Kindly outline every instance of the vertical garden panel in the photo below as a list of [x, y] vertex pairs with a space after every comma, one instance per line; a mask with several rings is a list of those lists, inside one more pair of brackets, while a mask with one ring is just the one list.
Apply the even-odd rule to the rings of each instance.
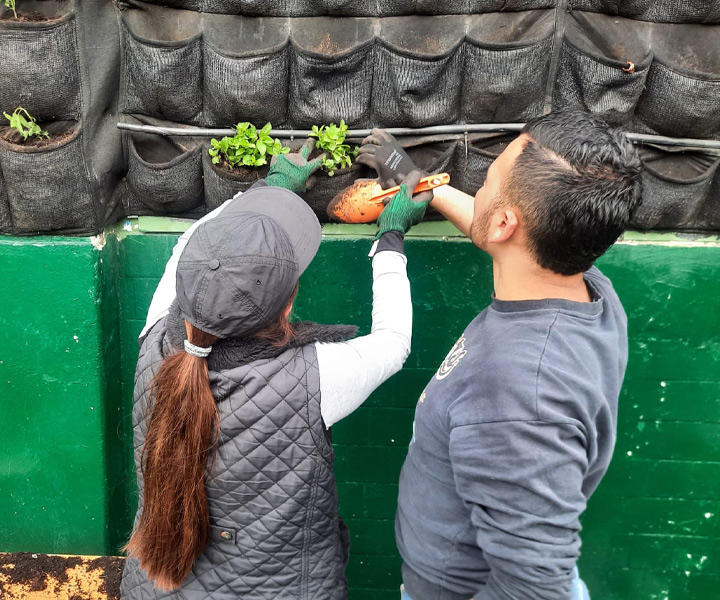
[[680, 229], [693, 228], [696, 224], [696, 216], [709, 198], [711, 186], [720, 164], [720, 157], [698, 153], [669, 152], [654, 148], [646, 148], [641, 153], [645, 168], [642, 174], [643, 190], [643, 201], [632, 220], [633, 227], [641, 229]]
[[461, 141], [456, 145], [451, 163], [452, 182], [454, 186], [470, 195], [474, 195], [483, 185], [489, 167], [492, 163], [515, 137], [514, 135], [501, 134], [486, 136], [469, 143]]
[[289, 35], [289, 21], [285, 19], [249, 18], [242, 17], [207, 15], [204, 19], [203, 46], [203, 93], [204, 121], [209, 126], [227, 126], [247, 121], [260, 125], [270, 121], [276, 128], [282, 126], [287, 120], [289, 70], [290, 66]]
[[631, 119], [638, 100], [643, 91], [649, 63], [644, 65], [617, 61], [599, 56], [588, 55], [572, 45], [568, 40], [564, 40], [553, 104], [555, 108], [573, 107], [582, 109], [596, 114], [614, 126], [622, 125]]
[[0, 20], [0, 85], [0, 111], [11, 112], [17, 107], [23, 107], [33, 116], [42, 121], [80, 118], [81, 112], [81, 78], [75, 16], [73, 12], [52, 20], [35, 22]]
[[[0, 164], [5, 184], [14, 233], [26, 233], [57, 230], [94, 230], [98, 228], [83, 147], [81, 124], [57, 122], [49, 130], [60, 135], [59, 141], [52, 141], [46, 146], [30, 147], [0, 137]], [[67, 132], [69, 137], [61, 136]]]
[[570, 0], [570, 5], [573, 10], [586, 11], [596, 11], [641, 20], [657, 22], [684, 23], [720, 23], [720, 6], [715, 2], [704, 0]]
[[[169, 7], [181, 9], [198, 11], [207, 9], [207, 7], [211, 7], [213, 3], [219, 4], [224, 0], [147, 0], [147, 4], [156, 4]], [[240, 1], [242, 0], [234, 0], [236, 6], [239, 12]], [[225, 0], [226, 4], [229, 0]]]
[[0, 168], [0, 233], [12, 233], [12, 223], [10, 210], [8, 201], [7, 192], [2, 174], [2, 170]]
[[204, 47], [204, 81], [203, 86], [204, 108], [204, 122], [211, 126], [227, 126], [246, 121], [259, 124], [270, 122], [278, 128], [287, 121], [288, 78], [289, 74], [289, 55], [287, 42], [278, 47], [240, 55], [226, 55], [206, 43]]
[[678, 137], [705, 138], [720, 137], [720, 48], [720, 27], [710, 26], [654, 24], [652, 28], [652, 43], [654, 58], [647, 76], [645, 90], [637, 105], [635, 126], [642, 131]]
[[202, 148], [198, 146], [191, 150], [164, 138], [152, 136], [151, 139], [130, 138], [128, 143], [129, 149], [129, 168], [127, 176], [127, 182], [132, 194], [154, 214], [176, 214], [186, 212], [202, 204], [204, 196], [202, 174]]
[[[132, 31], [127, 22], [122, 22], [123, 58], [122, 92], [124, 99], [123, 112], [140, 114], [179, 122], [200, 124], [202, 109], [202, 41], [199, 33], [189, 38], [175, 41], [142, 37]], [[150, 23], [145, 28], [150, 29]]]
[[401, 52], [381, 43], [377, 48], [377, 66], [373, 90], [373, 126], [390, 127], [408, 126], [419, 127], [451, 123], [457, 121], [460, 72], [462, 65], [462, 47], [452, 49], [448, 55], [440, 58], [420, 57]]
[[588, 111], [601, 117], [613, 126], [624, 125], [631, 121], [638, 101], [643, 91], [652, 57], [646, 26], [625, 20], [611, 19], [600, 15], [575, 14], [567, 21], [565, 37], [562, 42], [559, 66], [554, 87], [553, 108], [558, 109], [569, 107]]
[[333, 122], [338, 123], [342, 118], [351, 127], [365, 127], [369, 124], [374, 63], [374, 48], [372, 24], [371, 20], [360, 20], [300, 19], [293, 23], [290, 83], [289, 120], [294, 127], [308, 127], [312, 125]]
[[229, 199], [233, 197], [239, 192], [245, 191], [260, 179], [267, 176], [268, 166], [257, 168], [239, 168], [229, 171], [219, 165], [214, 165], [206, 149], [202, 153], [202, 167], [203, 173], [205, 202], [208, 209], [213, 210]]
[[528, 13], [484, 15], [475, 19], [471, 24], [465, 44], [465, 48], [461, 103], [462, 117], [466, 122], [481, 123], [523, 122], [542, 113], [551, 55], [553, 22], [551, 13], [538, 10], [539, 14]]
[[381, 39], [376, 46], [372, 101], [373, 105], [372, 121], [375, 126], [397, 127], [402, 126], [420, 127], [431, 125], [453, 123], [458, 120], [460, 83], [463, 77], [463, 51], [462, 42], [465, 25], [463, 18], [446, 18], [441, 20], [417, 18], [412, 29], [408, 28], [406, 19], [388, 19], [382, 23]]
[[717, 100], [720, 95], [720, 74], [705, 74], [683, 71], [656, 60], [651, 65], [645, 92], [642, 97], [637, 112], [639, 121], [653, 132], [665, 135], [681, 137], [709, 137], [720, 133], [720, 109]]
[[[242, 13], [244, 15], [262, 17], [294, 17], [311, 16], [309, 8], [306, 0], [205, 0], [206, 4], [212, 6], [212, 12]], [[240, 11], [233, 10], [236, 5], [240, 5]]]
[[307, 7], [308, 15], [321, 16], [351, 17], [352, 16], [375, 16], [382, 10], [381, 6], [386, 1], [370, 0], [301, 0], [298, 4], [303, 4]]

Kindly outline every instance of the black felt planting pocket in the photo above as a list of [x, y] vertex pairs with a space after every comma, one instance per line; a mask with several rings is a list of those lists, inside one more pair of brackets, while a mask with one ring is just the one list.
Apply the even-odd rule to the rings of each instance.
[[620, 60], [598, 53], [591, 53], [579, 48], [566, 38], [563, 43], [552, 103], [554, 108], [574, 107], [589, 111], [605, 119], [610, 125], [617, 126], [627, 123], [631, 120], [636, 106], [643, 91], [651, 59], [649, 55], [640, 61]]
[[151, 140], [139, 137], [129, 139], [129, 168], [127, 176], [127, 183], [133, 195], [145, 206], [156, 214], [178, 214], [188, 211], [203, 203], [202, 148], [198, 147], [189, 150], [163, 137], [155, 136]]
[[594, 11], [646, 21], [676, 23], [715, 23], [720, 22], [720, 5], [716, 2], [704, 0], [570, 0], [570, 4], [573, 10], [588, 11]]
[[316, 175], [317, 181], [313, 188], [306, 192], [300, 195], [313, 210], [321, 222], [326, 222], [330, 219], [327, 214], [327, 207], [332, 198], [346, 188], [354, 183], [356, 179], [364, 177], [370, 177], [371, 174], [359, 171], [347, 169], [341, 169], [335, 171], [332, 177], [320, 171]]
[[284, 124], [287, 119], [289, 52], [289, 47], [287, 43], [271, 50], [251, 53], [244, 55], [226, 55], [215, 49], [206, 43], [204, 50], [204, 83], [203, 87], [204, 107], [204, 121], [209, 125], [228, 125], [243, 121], [248, 121], [261, 125], [268, 121], [277, 126]]
[[490, 13], [504, 11], [524, 11], [551, 8], [555, 6], [555, 0], [448, 0], [441, 2], [437, 0], [417, 0], [415, 12], [419, 14], [444, 15], [453, 14], [467, 14]]
[[707, 198], [700, 209], [692, 224], [692, 229], [709, 230], [716, 231], [720, 230], [720, 169], [717, 169]]
[[455, 148], [459, 142], [452, 141], [438, 143], [424, 144], [413, 147], [406, 147], [405, 149], [417, 167], [422, 171], [433, 174], [443, 172], [449, 172], [452, 166], [452, 161], [454, 156]]
[[441, 15], [490, 13], [504, 11], [522, 11], [551, 8], [555, 6], [555, 0], [446, 0], [441, 2], [437, 0], [416, 0], [415, 14]]
[[38, 120], [78, 119], [81, 112], [80, 66], [74, 14], [69, 14], [54, 20], [35, 22], [0, 20], [0, 108], [9, 113], [20, 105]]
[[373, 73], [373, 42], [369, 41], [345, 51], [334, 53], [334, 41], [321, 39], [317, 46], [323, 51], [307, 50], [293, 43], [293, 57], [291, 62], [289, 118], [294, 127], [309, 127], [314, 124], [328, 123], [333, 122], [338, 123], [342, 118], [351, 127], [366, 127], [369, 121]]
[[502, 134], [487, 136], [466, 144], [465, 141], [460, 141], [455, 148], [450, 171], [451, 185], [472, 196], [483, 186], [488, 169], [492, 163], [515, 137], [514, 135]]
[[212, 12], [230, 14], [240, 14], [252, 16], [308, 17], [321, 16], [387, 16], [413, 14], [415, 0], [358, 0], [204, 0], [203, 12]]
[[0, 164], [7, 193], [8, 204], [14, 233], [46, 232], [60, 230], [72, 230], [95, 231], [97, 225], [93, 205], [89, 177], [82, 145], [81, 125], [76, 122], [55, 122], [44, 127], [53, 137], [46, 145], [41, 147], [23, 146], [18, 137], [6, 135], [0, 138]]
[[[206, 4], [207, 5], [227, 3], [226, 1], [220, 0], [142, 0], [148, 4], [152, 4], [181, 9], [198, 11], [205, 10], [208, 12], [221, 12], [219, 11], [206, 10]], [[239, 13], [240, 0], [235, 0]]]
[[410, 126], [417, 127], [456, 122], [458, 117], [460, 82], [462, 78], [463, 54], [461, 46], [456, 46], [443, 56], [435, 57], [426, 56], [401, 50], [381, 42], [376, 48], [376, 65], [373, 83], [373, 114], [372, 121], [375, 126]]
[[[470, 35], [464, 45], [464, 73], [461, 96], [461, 116], [466, 122], [480, 123], [503, 122], [522, 122], [542, 113], [549, 69], [552, 44], [552, 25], [549, 14], [542, 13], [529, 27], [531, 31], [530, 37], [521, 36], [518, 40], [497, 42]], [[486, 32], [486, 27], [494, 27], [500, 16], [504, 18], [508, 28], [515, 22], [519, 25], [530, 18], [527, 12], [515, 17], [487, 15], [476, 30], [477, 34]]]
[[[258, 17], [291, 17], [312, 16], [305, 0], [300, 1], [296, 0], [205, 0], [206, 4], [205, 12], [239, 13], [243, 15]], [[240, 8], [236, 10], [232, 8], [240, 4]]]
[[386, 0], [353, 0], [300, 0], [299, 4], [303, 5], [307, 11], [307, 16], [321, 16], [325, 15], [330, 16], [379, 16], [378, 14], [381, 10], [380, 5], [384, 4]]
[[[450, 173], [455, 152], [455, 148], [459, 142], [451, 140], [450, 142], [430, 143], [422, 143], [421, 145], [406, 147], [405, 149], [417, 167], [424, 172], [429, 174], [444, 173]], [[444, 220], [443, 216], [430, 205], [425, 215], [424, 220]], [[451, 175], [450, 185], [455, 185]]]
[[12, 224], [7, 195], [1, 168], [0, 170], [0, 233], [12, 233]]
[[134, 34], [124, 21], [122, 28], [123, 48], [123, 72], [124, 112], [140, 114], [184, 123], [199, 124], [202, 111], [202, 42], [200, 33], [190, 39], [176, 42], [146, 39]]
[[667, 152], [652, 148], [644, 148], [641, 154], [645, 168], [642, 175], [643, 187], [643, 200], [632, 220], [631, 226], [640, 229], [679, 229], [692, 228], [695, 218], [708, 198], [712, 183], [720, 162], [720, 157], [700, 153], [678, 152]]
[[203, 149], [202, 167], [204, 180], [205, 198], [205, 203], [209, 210], [215, 209], [227, 200], [232, 198], [239, 192], [246, 191], [259, 179], [263, 178], [268, 174], [269, 164], [259, 168], [240, 167], [230, 170], [220, 165], [213, 165], [207, 149]]
[[467, 14], [468, 10], [468, 0], [445, 0], [441, 2], [437, 0], [416, 0], [414, 12], [419, 15], [440, 15]]
[[641, 128], [658, 134], [679, 137], [704, 138], [720, 135], [720, 70], [714, 74], [685, 71], [662, 63], [656, 58], [650, 67], [644, 92], [638, 104], [636, 114]]

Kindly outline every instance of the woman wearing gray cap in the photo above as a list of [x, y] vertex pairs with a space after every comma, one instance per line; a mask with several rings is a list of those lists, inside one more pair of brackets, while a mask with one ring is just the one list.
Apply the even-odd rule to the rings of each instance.
[[299, 278], [315, 256], [321, 240], [320, 222], [299, 196], [323, 157], [307, 162], [311, 143], [295, 155], [282, 156], [272, 165], [267, 178], [198, 221], [179, 239], [156, 291], [143, 329], [135, 382], [133, 418], [136, 466], [138, 471], [139, 504], [121, 588], [122, 599], [346, 599], [347, 532], [337, 515], [337, 496], [328, 428], [355, 410], [377, 386], [401, 368], [410, 350], [412, 312], [402, 234], [421, 219], [427, 205], [409, 198], [420, 174], [410, 174], [405, 185], [383, 212], [373, 254], [373, 323], [370, 335], [347, 341], [355, 328], [288, 322]]

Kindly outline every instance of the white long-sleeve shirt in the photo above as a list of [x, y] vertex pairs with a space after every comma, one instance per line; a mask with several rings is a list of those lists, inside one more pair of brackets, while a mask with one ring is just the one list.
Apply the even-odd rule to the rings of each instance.
[[[390, 251], [382, 251], [373, 256], [373, 304], [371, 334], [344, 342], [336, 343], [316, 343], [320, 381], [321, 403], [321, 412], [325, 425], [329, 427], [351, 413], [363, 403], [375, 389], [392, 375], [400, 370], [410, 351], [412, 327], [412, 308], [409, 282], [406, 271], [406, 257], [401, 253]], [[154, 293], [148, 312], [145, 326], [140, 335], [140, 339], [162, 318], [168, 314], [170, 307], [176, 296], [176, 272], [180, 256], [189, 239], [200, 224], [217, 216], [230, 203], [239, 198], [240, 193], [192, 225], [178, 240], [166, 265], [164, 273]]]

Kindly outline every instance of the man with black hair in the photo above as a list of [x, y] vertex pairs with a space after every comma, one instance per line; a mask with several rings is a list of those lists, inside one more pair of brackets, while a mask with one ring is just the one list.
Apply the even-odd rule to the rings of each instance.
[[[593, 264], [621, 235], [641, 200], [640, 162], [630, 141], [598, 119], [580, 111], [555, 112], [533, 120], [490, 166], [484, 185], [473, 198], [448, 186], [435, 189], [432, 204], [493, 259], [494, 294], [490, 305], [469, 324], [422, 393], [416, 408], [413, 436], [400, 478], [396, 538], [403, 561], [404, 598], [415, 600], [577, 600], [590, 598], [575, 569], [579, 551], [579, 517], [608, 467], [616, 437], [617, 403], [627, 361], [627, 318], [610, 282]], [[414, 166], [394, 138], [376, 129], [362, 147], [357, 161], [376, 167], [383, 184], [397, 184]]]

